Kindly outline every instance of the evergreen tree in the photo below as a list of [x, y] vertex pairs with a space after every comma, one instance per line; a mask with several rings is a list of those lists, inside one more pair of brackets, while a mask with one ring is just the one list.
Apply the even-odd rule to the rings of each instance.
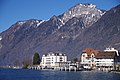
[[35, 53], [33, 57], [33, 65], [39, 65], [40, 63], [40, 57], [38, 53]]

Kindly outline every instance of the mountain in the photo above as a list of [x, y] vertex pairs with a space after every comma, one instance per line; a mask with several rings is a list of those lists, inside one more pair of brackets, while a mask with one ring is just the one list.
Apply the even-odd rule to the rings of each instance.
[[86, 46], [89, 47], [93, 47], [93, 48], [102, 50], [106, 48], [107, 47], [113, 47], [117, 49], [118, 50], [120, 50], [120, 21], [119, 23], [120, 19], [120, 5], [117, 6], [108, 11], [95, 23], [90, 27], [85, 30], [78, 38], [79, 41], [82, 41], [78, 44], [85, 44], [81, 47], [85, 48]]
[[[96, 8], [96, 5], [90, 4], [78, 4], [76, 5], [64, 13], [58, 16], [55, 16], [55, 15], [48, 20], [38, 20], [34, 19], [22, 21], [19, 21], [14, 24], [8, 29], [0, 34], [0, 65], [20, 65], [26, 62], [32, 62], [32, 57], [35, 52], [38, 52], [42, 57], [42, 54], [50, 52], [62, 52], [67, 54], [70, 60], [71, 59], [78, 57], [83, 49], [86, 47], [95, 47], [92, 43], [88, 43], [95, 37], [93, 36], [89, 36], [91, 33], [91, 35], [95, 34], [93, 29], [98, 27], [99, 28], [98, 24], [102, 24], [104, 23], [98, 22], [105, 18], [102, 16], [106, 15], [109, 16], [110, 13], [112, 16], [111, 10], [106, 12], [107, 11], [101, 10]], [[99, 37], [96, 37], [94, 41], [98, 39], [99, 41]], [[112, 11], [114, 9], [113, 7]], [[103, 27], [105, 25], [101, 26]]]
[[95, 22], [104, 14], [104, 10], [100, 10], [96, 8], [96, 5], [90, 4], [77, 4], [77, 5], [70, 9], [66, 12], [63, 14], [62, 14], [61, 18], [63, 23], [65, 23], [69, 20], [74, 17], [81, 18], [83, 18], [84, 26], [86, 26], [86, 27], [91, 25]]

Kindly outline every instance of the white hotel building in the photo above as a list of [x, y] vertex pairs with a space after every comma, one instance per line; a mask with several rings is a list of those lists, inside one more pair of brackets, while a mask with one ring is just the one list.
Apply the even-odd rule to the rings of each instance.
[[65, 54], [59, 53], [49, 52], [51, 53], [45, 54], [43, 55], [42, 58], [41, 64], [40, 64], [42, 68], [54, 68], [59, 67], [58, 63], [62, 63], [67, 62], [67, 56]]

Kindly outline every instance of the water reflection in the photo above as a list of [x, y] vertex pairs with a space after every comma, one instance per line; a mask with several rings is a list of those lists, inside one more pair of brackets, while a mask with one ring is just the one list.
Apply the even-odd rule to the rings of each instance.
[[82, 71], [76, 72], [72, 71], [74, 72], [64, 71], [60, 71], [44, 70], [24, 70], [20, 69], [22, 70], [5, 69], [0, 69], [0, 80], [120, 80], [120, 74], [116, 74], [104, 72], [100, 72], [88, 71]]

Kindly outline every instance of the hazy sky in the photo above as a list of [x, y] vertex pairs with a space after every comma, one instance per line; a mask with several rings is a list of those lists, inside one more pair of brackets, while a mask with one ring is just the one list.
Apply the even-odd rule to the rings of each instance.
[[120, 5], [120, 0], [0, 0], [0, 32], [1, 32], [7, 29], [13, 24], [18, 21], [26, 20], [31, 19], [47, 20], [48, 19], [54, 15], [59, 15], [63, 13], [72, 7], [79, 3], [91, 3], [97, 5], [97, 8], [101, 9], [108, 10], [113, 7], [118, 5], [119, 3]]

